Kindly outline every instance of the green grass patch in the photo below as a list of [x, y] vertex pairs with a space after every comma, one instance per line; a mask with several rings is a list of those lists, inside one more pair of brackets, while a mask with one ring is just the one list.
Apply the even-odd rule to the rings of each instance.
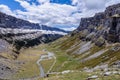
[[21, 51], [19, 57], [17, 59], [18, 61], [23, 62], [25, 63], [21, 65], [18, 66], [20, 67], [18, 71], [15, 76], [12, 76], [16, 79], [14, 80], [21, 79], [26, 78], [24, 79], [29, 78], [35, 77], [40, 75], [38, 74], [40, 74], [38, 64], [37, 66], [36, 62], [40, 57], [41, 54], [45, 54], [44, 53], [40, 48], [41, 47], [35, 47], [33, 48], [26, 49]]

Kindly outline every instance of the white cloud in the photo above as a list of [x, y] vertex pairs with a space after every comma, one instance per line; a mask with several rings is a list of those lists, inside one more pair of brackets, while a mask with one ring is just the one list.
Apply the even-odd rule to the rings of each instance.
[[[37, 23], [44, 24], [51, 26], [54, 24], [73, 24], [71, 23], [76, 24], [79, 22], [75, 19], [78, 17], [74, 17], [73, 18], [72, 13], [77, 12], [77, 7], [69, 5], [63, 4], [61, 4], [49, 3], [49, 1], [41, 5], [30, 5], [27, 1], [19, 0], [15, 0], [20, 3], [22, 7], [23, 7], [28, 11], [24, 12], [19, 10], [15, 11], [16, 13], [17, 15], [18, 13], [18, 17], [22, 17], [23, 18], [24, 16], [24, 19]], [[39, 0], [41, 1], [43, 0]]]
[[77, 5], [79, 2], [79, 0], [72, 0], [72, 5]]
[[107, 7], [107, 6], [115, 4], [120, 3], [120, 0], [111, 0], [107, 2], [105, 6]]
[[9, 7], [5, 5], [1, 4], [0, 7], [0, 11], [4, 13], [8, 13], [7, 14], [15, 16]]
[[20, 3], [20, 4], [23, 8], [28, 9], [30, 7], [31, 7], [29, 3], [27, 1], [23, 0], [15, 0], [15, 1]]
[[83, 12], [79, 14], [81, 17], [86, 17], [93, 16], [95, 13], [104, 11], [106, 7], [107, 7], [114, 4], [119, 3], [120, 3], [120, 0], [72, 0], [72, 4], [77, 6], [78, 8], [79, 9]]
[[68, 28], [65, 27], [64, 29], [74, 30], [72, 29], [76, 28], [72, 26], [78, 26], [80, 22], [80, 18], [82, 17], [86, 17], [93, 16], [96, 12], [100, 12], [105, 10], [105, 6], [106, 7], [112, 4], [119, 3], [120, 3], [120, 0], [72, 0], [72, 5], [63, 4], [51, 3], [50, 4], [50, 0], [37, 0], [38, 4], [39, 3], [38, 5], [32, 4], [29, 3], [30, 0], [14, 0], [19, 3], [20, 3], [20, 4], [26, 11], [17, 10], [11, 11], [9, 7], [5, 5], [0, 5], [0, 11], [16, 16], [19, 18], [20, 18], [31, 21], [31, 22], [43, 24], [50, 26], [58, 25], [67, 26]]
[[85, 5], [87, 8], [88, 9], [100, 9], [105, 7], [105, 4], [106, 0], [91, 0], [93, 1], [89, 0], [85, 0]]
[[67, 31], [72, 31], [76, 29], [76, 27], [68, 27], [66, 28], [60, 28]]
[[51, 1], [49, 0], [37, 0], [40, 4], [49, 3]]

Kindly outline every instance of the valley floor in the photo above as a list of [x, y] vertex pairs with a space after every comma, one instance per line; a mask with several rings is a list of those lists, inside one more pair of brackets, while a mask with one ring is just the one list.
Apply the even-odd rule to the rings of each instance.
[[[47, 55], [48, 51], [52, 52], [50, 51], [52, 50], [44, 45], [38, 45], [40, 46], [35, 46], [37, 47], [21, 50], [21, 54], [19, 56], [17, 60], [21, 63], [21, 65], [17, 73], [12, 80], [92, 80], [90, 79], [95, 80], [119, 80], [120, 78], [120, 69], [116, 69], [112, 68], [105, 70], [98, 69], [96, 70], [91, 70], [87, 69], [87, 68], [83, 70], [74, 68], [79, 64], [75, 61], [71, 61], [69, 64], [69, 60], [66, 59], [72, 59], [67, 55], [63, 53], [65, 52], [57, 51], [53, 51], [55, 56], [56, 56], [56, 62], [54, 58], [43, 60], [39, 63], [41, 64], [43, 68], [45, 73], [48, 73], [49, 71], [49, 75], [46, 76], [48, 77], [42, 78], [41, 79], [39, 67], [36, 63], [40, 58], [41, 55]], [[51, 66], [53, 66], [52, 68], [50, 71]], [[55, 63], [54, 65], [53, 65], [54, 61]], [[67, 63], [67, 67], [66, 65]], [[58, 53], [55, 53], [56, 52]], [[60, 53], [62, 54], [59, 54]]]

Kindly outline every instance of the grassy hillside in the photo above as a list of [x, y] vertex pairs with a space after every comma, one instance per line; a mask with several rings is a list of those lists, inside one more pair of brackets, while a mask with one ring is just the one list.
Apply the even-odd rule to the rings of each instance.
[[30, 78], [39, 77], [40, 72], [39, 69], [38, 65], [36, 63], [38, 59], [39, 59], [41, 54], [45, 54], [44, 53], [42, 50], [41, 46], [37, 46], [37, 47], [30, 48], [21, 50], [20, 53], [20, 54], [16, 61], [18, 61], [19, 68], [17, 74], [13, 77], [15, 80], [20, 79], [25, 79]]
[[74, 72], [76, 73], [71, 73], [58, 75], [50, 76], [49, 78], [39, 79], [40, 80], [88, 80], [88, 76], [89, 77], [93, 75], [98, 75], [98, 78], [96, 79], [91, 79], [94, 80], [119, 80], [120, 78], [120, 76], [116, 74], [114, 75], [108, 76], [104, 76], [99, 73], [101, 72], [94, 72], [90, 73], [86, 72]]
[[[100, 70], [104, 69], [102, 67], [102, 66], [107, 65], [110, 69], [114, 63], [115, 62], [120, 60], [120, 44], [118, 43], [108, 43], [105, 39], [105, 43], [101, 46], [96, 45], [96, 42], [101, 42], [102, 37], [95, 40], [97, 41], [87, 40], [85, 40], [85, 39], [87, 35], [83, 35], [83, 31], [79, 33], [73, 34], [65, 36], [51, 43], [47, 44], [43, 44], [32, 48], [24, 49], [21, 50], [19, 55], [16, 61], [18, 62], [15, 64], [19, 66], [17, 73], [14, 77], [15, 80], [20, 79], [24, 79], [22, 78], [28, 79], [33, 78], [31, 79], [36, 80], [36, 78], [39, 78], [41, 80], [79, 80], [87, 80], [85, 79], [93, 75], [97, 75], [99, 78], [99, 80], [118, 80], [120, 78], [118, 74], [113, 74], [109, 76], [106, 77], [101, 74], [105, 72]], [[50, 52], [52, 52], [55, 54], [56, 58], [56, 62], [54, 66], [53, 67], [51, 72], [62, 72], [68, 70], [72, 70], [77, 71], [79, 72], [72, 72], [65, 74], [59, 74], [49, 75], [49, 77], [44, 79], [40, 78], [39, 77], [39, 73], [40, 75], [39, 69], [36, 63], [36, 62], [40, 57], [41, 54], [47, 54], [42, 50], [45, 49]], [[41, 62], [45, 70], [45, 72], [47, 72], [54, 61], [53, 59], [49, 60], [46, 60]], [[95, 71], [90, 72], [86, 72], [87, 69], [90, 70], [94, 69]], [[117, 70], [119, 70], [118, 68]], [[111, 69], [110, 71], [112, 71]], [[113, 78], [114, 76], [114, 79]]]
[[[120, 60], [120, 44], [118, 43], [109, 43], [106, 41], [104, 42], [106, 43], [101, 46], [97, 46], [95, 42], [102, 38], [98, 38], [94, 43], [94, 41], [88, 40], [84, 40], [85, 36], [84, 37], [82, 32], [72, 35], [68, 35], [61, 38], [53, 42], [48, 44], [44, 44], [36, 47], [23, 50], [21, 52], [17, 60], [26, 62], [20, 67], [20, 68], [17, 74], [15, 75], [19, 78], [30, 78], [39, 77], [39, 70], [37, 64], [36, 66], [36, 61], [38, 60], [40, 55], [45, 53], [41, 50], [45, 49], [50, 52], [52, 52], [55, 54], [56, 58], [56, 62], [54, 66], [53, 67], [51, 72], [62, 72], [67, 70], [71, 70], [80, 71], [78, 72], [74, 72], [65, 74], [61, 74], [49, 75], [49, 77], [44, 79], [40, 78], [40, 80], [57, 80], [55, 79], [62, 80], [83, 80], [87, 80], [85, 79], [93, 75], [97, 75], [99, 78], [99, 80], [118, 80], [120, 78], [118, 74], [113, 74], [109, 76], [105, 77], [104, 75], [100, 74], [105, 72], [100, 70], [104, 69], [102, 67], [105, 65], [107, 65], [107, 67], [111, 68], [110, 70], [111, 72], [113, 67], [112, 66], [114, 63], [115, 62]], [[54, 61], [53, 59], [49, 60], [46, 60], [41, 62], [45, 70], [45, 72], [47, 72]], [[96, 70], [91, 72], [90, 73], [85, 71], [88, 69], [89, 70]], [[105, 66], [104, 68], [106, 68]], [[118, 68], [117, 70], [119, 70]], [[113, 78], [114, 76], [114, 79]]]
[[[118, 80], [120, 79], [120, 75], [118, 74], [112, 74], [109, 76], [103, 76], [105, 75], [101, 73], [105, 73], [104, 68], [111, 68], [108, 70], [112, 72], [116, 71], [112, 69], [115, 62], [120, 61], [120, 43], [109, 43], [106, 39], [104, 44], [100, 46], [96, 44], [103, 41], [103, 37], [102, 39], [101, 36], [94, 41], [95, 40], [86, 40], [86, 36], [88, 36], [88, 33], [87, 35], [83, 35], [83, 32], [79, 32], [79, 33], [71, 35], [68, 35], [61, 38], [51, 43], [46, 45], [45, 47], [48, 51], [53, 52], [54, 52], [56, 57], [57, 61], [52, 70], [54, 72], [60, 72], [66, 70], [77, 70], [81, 72], [76, 72], [64, 74], [54, 75], [50, 75], [50, 77], [48, 78], [43, 79], [46, 80], [80, 80], [86, 80], [89, 76], [96, 75], [98, 76], [98, 80]], [[93, 69], [95, 71], [89, 72], [87, 72], [85, 71], [86, 69], [91, 70]], [[116, 70], [120, 70], [117, 68], [115, 67]], [[107, 67], [103, 67], [106, 66], [107, 64]], [[95, 80], [97, 79], [92, 79]], [[41, 78], [40, 80], [42, 80]]]
[[[54, 70], [56, 71], [60, 71], [68, 69], [68, 70], [71, 69], [82, 69], [86, 67], [90, 68], [94, 68], [94, 67], [99, 65], [99, 66], [101, 65], [108, 64], [108, 66], [110, 66], [115, 62], [119, 60], [120, 60], [120, 44], [118, 43], [109, 43], [106, 41], [105, 41], [106, 43], [101, 46], [96, 45], [95, 42], [91, 41], [92, 40], [88, 41], [81, 39], [81, 35], [83, 38], [83, 33], [79, 32], [81, 33], [74, 34], [74, 36], [69, 35], [59, 39], [52, 43], [51, 43], [46, 47], [48, 51], [54, 52], [57, 58], [57, 62], [55, 66], [54, 67], [53, 72]], [[100, 39], [98, 38], [96, 41], [97, 41]]]

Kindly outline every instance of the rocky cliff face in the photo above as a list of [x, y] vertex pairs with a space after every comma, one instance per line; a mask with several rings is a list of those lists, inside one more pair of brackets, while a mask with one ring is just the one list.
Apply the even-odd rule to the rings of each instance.
[[0, 39], [6, 40], [8, 42], [14, 46], [15, 46], [15, 47], [17, 50], [18, 52], [21, 48], [22, 47], [28, 47], [40, 44], [41, 43], [47, 43], [54, 40], [58, 39], [58, 38], [63, 36], [64, 35], [68, 33], [68, 31], [66, 31], [56, 28], [49, 27], [45, 25], [41, 25], [33, 23], [31, 23], [27, 21], [13, 17], [0, 12]]
[[90, 26], [100, 26], [103, 22], [105, 16], [104, 13], [97, 13], [97, 15], [96, 13], [94, 17], [85, 18], [81, 18], [80, 27], [79, 25], [78, 30], [82, 30], [88, 28]]
[[36, 23], [35, 25], [35, 23], [31, 23], [28, 21], [27, 21], [20, 19], [17, 18], [9, 15], [3, 14], [5, 13], [0, 12], [0, 27], [5, 28], [10, 28], [14, 29], [12, 28], [23, 29], [34, 29], [45, 30], [56, 31], [61, 32], [68, 33], [68, 31], [65, 31], [61, 29], [50, 27], [49, 27], [45, 25], [40, 25]]
[[[103, 69], [103, 71], [106, 67], [106, 69], [114, 65], [116, 62], [119, 63], [120, 59], [120, 4], [115, 4], [117, 5], [113, 5], [106, 8], [105, 12], [95, 14], [95, 16], [87, 18], [82, 18], [80, 24], [80, 26], [74, 31], [70, 34], [64, 37], [59, 39], [52, 43], [51, 44], [49, 48], [51, 48], [51, 51], [59, 53], [63, 54], [62, 55], [62, 57], [59, 57], [58, 62], [60, 58], [61, 58], [65, 57], [65, 53], [69, 55], [71, 57], [66, 56], [66, 60], [63, 60], [59, 67], [56, 66], [56, 70], [57, 69], [63, 70], [63, 68], [68, 70], [72, 68], [71, 67], [74, 69], [80, 69], [85, 70], [85, 68], [89, 68], [86, 70], [94, 69], [92, 70], [99, 69]], [[117, 64], [115, 68], [120, 68], [117, 66], [120, 66], [119, 64]], [[65, 62], [64, 68], [62, 64], [63, 63], [64, 63]], [[73, 60], [74, 62], [71, 61]], [[70, 61], [67, 61], [68, 60]]]
[[[89, 33], [93, 32], [98, 33], [95, 35], [103, 35], [103, 37], [109, 41], [114, 42], [120, 42], [120, 35], [119, 37], [120, 33], [120, 2], [119, 4], [113, 5], [106, 8], [105, 12], [95, 14], [95, 16], [88, 18], [82, 18], [80, 24], [80, 26], [76, 29], [79, 31], [87, 29], [89, 32]], [[100, 31], [100, 27], [101, 25], [101, 29]]]
[[52, 31], [54, 32], [48, 31], [37, 30], [35, 29], [36, 30], [32, 29], [18, 29], [14, 28], [16, 29], [6, 28], [0, 28], [0, 38], [3, 40], [7, 41], [8, 43], [13, 45], [13, 48], [14, 46], [17, 51], [18, 51], [23, 47], [30, 47], [41, 44], [42, 43], [47, 43], [55, 40], [63, 36], [64, 34], [63, 33], [59, 33]]

